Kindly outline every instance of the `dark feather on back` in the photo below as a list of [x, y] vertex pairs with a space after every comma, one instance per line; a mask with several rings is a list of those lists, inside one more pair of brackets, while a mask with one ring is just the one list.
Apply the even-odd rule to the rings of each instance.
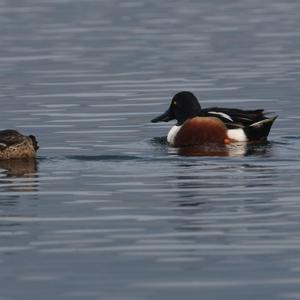
[[15, 130], [10, 130], [10, 129], [8, 130], [4, 130], [0, 131], [0, 143], [7, 144], [5, 145], [9, 146], [20, 143], [23, 141], [24, 141], [24, 136], [20, 134], [20, 133]]
[[[252, 124], [268, 118], [268, 117], [265, 116], [264, 111], [263, 109], [253, 110], [231, 109], [229, 108], [215, 107], [211, 107], [213, 108], [207, 108], [202, 110], [203, 114], [206, 116], [213, 116], [217, 117], [223, 121], [229, 129], [230, 128], [242, 128], [248, 126]], [[222, 113], [228, 115], [232, 120], [232, 121], [229, 119], [220, 115], [214, 114], [209, 112], [213, 112]]]

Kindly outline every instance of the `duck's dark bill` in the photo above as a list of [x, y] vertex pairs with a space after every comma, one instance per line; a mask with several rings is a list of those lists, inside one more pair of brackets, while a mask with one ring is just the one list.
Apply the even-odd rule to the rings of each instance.
[[161, 122], [167, 122], [174, 119], [173, 115], [171, 114], [169, 108], [166, 112], [159, 116], [151, 120], [152, 123]]

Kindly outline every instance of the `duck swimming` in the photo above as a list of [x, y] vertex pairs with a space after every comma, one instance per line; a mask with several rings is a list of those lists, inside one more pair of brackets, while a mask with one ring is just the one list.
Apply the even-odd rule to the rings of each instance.
[[0, 131], [0, 160], [15, 159], [23, 159], [34, 158], [39, 147], [36, 138], [32, 135], [26, 136], [22, 134], [15, 130], [7, 129], [9, 130], [4, 130]]
[[171, 128], [166, 139], [170, 145], [176, 147], [198, 145], [209, 143], [227, 144], [235, 142], [256, 142], [265, 141], [277, 116], [271, 117], [266, 116], [263, 109], [251, 110], [245, 110], [233, 108], [225, 108], [215, 107], [202, 109], [197, 99], [192, 92], [183, 91], [178, 93], [172, 98], [170, 106], [165, 113], [151, 120], [152, 123], [161, 122], [167, 122], [173, 120], [177, 120], [177, 124]]

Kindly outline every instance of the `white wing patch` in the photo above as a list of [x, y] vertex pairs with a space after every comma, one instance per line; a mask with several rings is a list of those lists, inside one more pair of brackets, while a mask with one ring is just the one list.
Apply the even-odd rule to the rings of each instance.
[[239, 142], [244, 142], [248, 141], [248, 139], [243, 129], [229, 129], [227, 132], [228, 137], [233, 140]]
[[0, 150], [2, 148], [3, 149], [7, 147], [7, 144], [0, 142]]
[[233, 120], [228, 114], [221, 112], [209, 111], [208, 113], [216, 115], [218, 115], [233, 122]]

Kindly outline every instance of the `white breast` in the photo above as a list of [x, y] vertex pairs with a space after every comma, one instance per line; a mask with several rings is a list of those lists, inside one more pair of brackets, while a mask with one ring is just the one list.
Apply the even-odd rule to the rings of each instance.
[[167, 140], [170, 145], [174, 145], [175, 143], [175, 138], [177, 134], [181, 128], [181, 126], [176, 126], [176, 125], [172, 127], [169, 132], [167, 138]]

